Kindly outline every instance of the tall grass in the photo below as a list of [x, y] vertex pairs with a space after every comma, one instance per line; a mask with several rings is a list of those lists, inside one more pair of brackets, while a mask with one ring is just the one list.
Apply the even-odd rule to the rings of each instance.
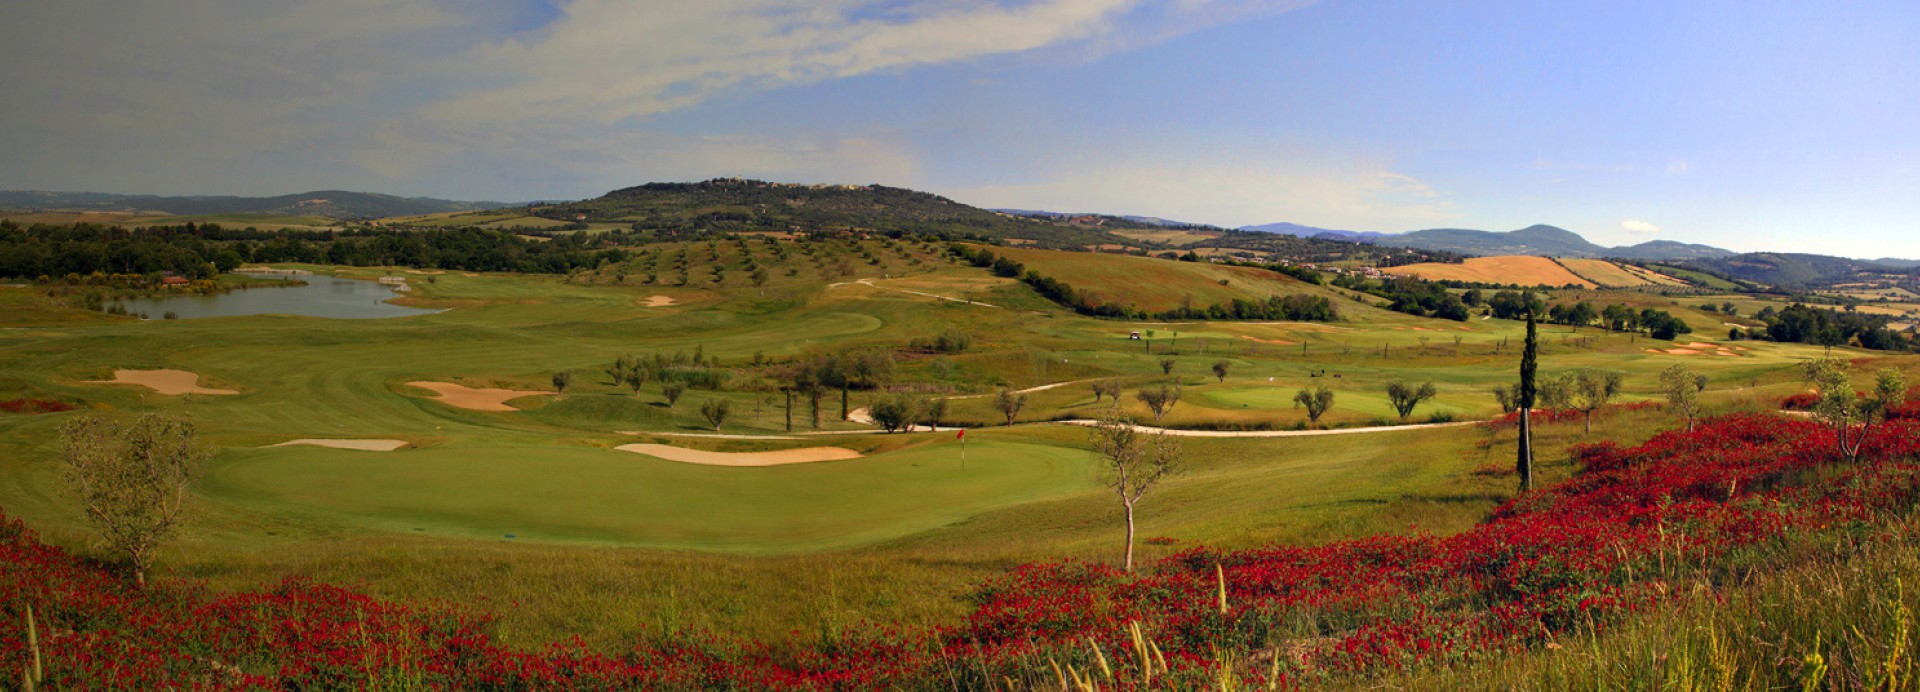
[[1920, 668], [1915, 658], [1920, 635], [1920, 515], [1910, 515], [1898, 523], [1873, 532], [1832, 541], [1789, 546], [1742, 570], [1672, 583], [1681, 594], [1670, 606], [1629, 620], [1599, 634], [1589, 631], [1548, 644], [1546, 649], [1468, 665], [1421, 669], [1373, 683], [1406, 689], [1920, 690]]

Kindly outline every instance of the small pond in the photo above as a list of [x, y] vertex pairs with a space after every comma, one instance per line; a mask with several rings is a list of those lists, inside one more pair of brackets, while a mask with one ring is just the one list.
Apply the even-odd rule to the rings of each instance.
[[113, 301], [133, 314], [160, 320], [166, 312], [172, 312], [182, 319], [268, 314], [298, 315], [338, 319], [375, 319], [436, 313], [440, 311], [399, 306], [385, 301], [400, 296], [392, 288], [374, 281], [346, 279], [323, 275], [299, 275], [292, 278], [304, 281], [307, 285], [236, 290], [220, 295], [185, 295], [159, 298]]

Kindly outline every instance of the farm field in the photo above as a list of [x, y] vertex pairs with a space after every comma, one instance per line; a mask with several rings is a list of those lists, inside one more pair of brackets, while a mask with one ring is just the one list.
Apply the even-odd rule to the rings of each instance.
[[1527, 256], [1470, 257], [1460, 264], [1440, 263], [1422, 263], [1382, 269], [1389, 274], [1417, 276], [1426, 279], [1531, 286], [1561, 287], [1571, 285], [1587, 288], [1596, 288], [1597, 284], [1577, 275], [1551, 258]]
[[1664, 286], [1686, 286], [1686, 282], [1653, 271], [1630, 265], [1618, 264], [1604, 260], [1577, 258], [1555, 258], [1556, 262], [1583, 279], [1602, 287], [1615, 288], [1655, 285]]
[[[1099, 415], [1090, 381], [1121, 382], [1125, 412], [1150, 420], [1134, 389], [1172, 380], [1185, 392], [1162, 426], [1283, 430], [1310, 426], [1292, 393], [1325, 383], [1339, 398], [1318, 427], [1485, 420], [1501, 413], [1488, 390], [1510, 379], [1522, 329], [1512, 320], [1437, 321], [1384, 311], [1337, 291], [1238, 268], [1122, 256], [1007, 249], [1005, 253], [1048, 275], [1142, 286], [1138, 299], [1171, 301], [1314, 291], [1334, 297], [1344, 319], [1333, 323], [1147, 323], [1080, 318], [1036, 296], [1024, 285], [946, 260], [933, 247], [871, 241], [814, 245], [758, 240], [653, 244], [626, 264], [560, 276], [297, 265], [350, 277], [406, 276], [414, 289], [401, 303], [448, 311], [399, 319], [343, 320], [274, 316], [142, 321], [58, 308], [30, 288], [0, 288], [9, 328], [0, 332], [0, 398], [54, 398], [99, 411], [175, 410], [192, 416], [216, 454], [184, 533], [161, 553], [159, 574], [201, 579], [218, 589], [246, 589], [293, 575], [360, 585], [398, 600], [518, 604], [500, 612], [499, 635], [527, 647], [582, 633], [595, 646], [701, 628], [772, 641], [877, 622], [940, 624], [965, 612], [954, 595], [1016, 563], [1062, 559], [1112, 560], [1120, 547], [1116, 505], [1096, 472], [1086, 429], [1043, 421]], [[1155, 559], [1199, 544], [1235, 548], [1392, 532], [1466, 530], [1511, 494], [1512, 433], [1465, 426], [1336, 436], [1186, 439], [1190, 470], [1159, 490], [1142, 516], [1142, 558]], [[965, 351], [943, 355], [903, 352], [891, 380], [952, 396], [944, 424], [969, 426], [965, 470], [952, 432], [886, 435], [840, 419], [838, 396], [825, 396], [819, 437], [804, 398], [796, 401], [791, 434], [772, 365], [796, 356], [902, 347], [959, 326], [972, 338]], [[1796, 364], [1816, 349], [1751, 341], [1733, 356], [1653, 354], [1672, 345], [1588, 328], [1542, 326], [1543, 373], [1596, 367], [1626, 374], [1622, 405], [1656, 398], [1656, 373], [1678, 362], [1710, 375], [1714, 410], [1763, 407], [1801, 388]], [[56, 429], [67, 414], [0, 415], [0, 504], [52, 541], [85, 552], [92, 545], [60, 477]], [[734, 373], [726, 389], [693, 388], [670, 406], [657, 382], [632, 392], [604, 372], [620, 356], [698, 351]], [[843, 446], [863, 458], [758, 468], [705, 467], [613, 449], [640, 442], [728, 453]], [[513, 397], [502, 412], [461, 409], [408, 382], [550, 393], [552, 372], [575, 373], [565, 394]], [[233, 395], [163, 395], [138, 386], [91, 384], [118, 369], [183, 371]], [[1658, 408], [1600, 413], [1594, 435], [1630, 443], [1673, 424]], [[1382, 392], [1390, 381], [1433, 381], [1441, 394], [1401, 422]], [[1585, 438], [1576, 423], [1541, 427], [1546, 478], [1571, 473], [1562, 449]], [[1637, 300], [1710, 327], [1720, 318], [1644, 293], [1555, 292], [1556, 299]], [[1035, 389], [1011, 428], [990, 405], [997, 386]], [[294, 440], [395, 440], [394, 452], [276, 445]], [[721, 434], [782, 439], [716, 439], [701, 404], [731, 403]], [[742, 276], [749, 262], [770, 269], [759, 287]], [[880, 391], [854, 390], [849, 407], [868, 407]], [[1161, 287], [1122, 280], [1148, 271], [1167, 280]], [[677, 285], [683, 251], [690, 281]]]
[[1128, 255], [1065, 252], [1020, 248], [994, 248], [995, 252], [1026, 265], [1028, 269], [1091, 293], [1101, 303], [1110, 303], [1157, 312], [1177, 308], [1187, 303], [1197, 308], [1238, 299], [1263, 300], [1269, 297], [1302, 294], [1339, 298], [1343, 294], [1274, 272], [1255, 268], [1220, 265], [1207, 262], [1178, 262]]

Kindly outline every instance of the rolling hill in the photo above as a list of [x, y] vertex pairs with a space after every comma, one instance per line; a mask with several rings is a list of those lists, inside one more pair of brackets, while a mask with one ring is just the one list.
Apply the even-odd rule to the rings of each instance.
[[532, 208], [528, 212], [544, 218], [565, 221], [629, 223], [640, 229], [733, 232], [777, 232], [854, 229], [881, 232], [946, 233], [963, 237], [1024, 241], [1047, 247], [1080, 247], [1129, 242], [1107, 231], [1116, 228], [1162, 228], [1156, 225], [1132, 222], [1116, 217], [1039, 218], [1000, 213], [967, 205], [930, 193], [878, 185], [808, 185], [727, 178], [690, 183], [652, 183], [615, 190], [595, 199]]

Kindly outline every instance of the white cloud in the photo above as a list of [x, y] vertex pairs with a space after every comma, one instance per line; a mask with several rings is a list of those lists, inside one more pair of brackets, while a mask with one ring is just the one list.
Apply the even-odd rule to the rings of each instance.
[[1669, 176], [1681, 176], [1687, 174], [1690, 170], [1690, 165], [1688, 161], [1684, 159], [1670, 159], [1665, 167], [1665, 173]]
[[1627, 219], [1620, 223], [1621, 228], [1631, 233], [1642, 234], [1654, 234], [1659, 233], [1661, 229], [1657, 226], [1651, 223], [1639, 220]]
[[1391, 159], [1348, 150], [1256, 142], [1213, 143], [1188, 141], [1164, 142], [1157, 146], [1108, 149], [1076, 160], [1039, 165], [1036, 182], [1017, 185], [986, 185], [945, 191], [957, 200], [980, 206], [1152, 215], [1187, 221], [1232, 226], [1288, 221], [1338, 229], [1399, 231], [1439, 226], [1462, 216], [1448, 196], [1419, 179], [1394, 171]]

